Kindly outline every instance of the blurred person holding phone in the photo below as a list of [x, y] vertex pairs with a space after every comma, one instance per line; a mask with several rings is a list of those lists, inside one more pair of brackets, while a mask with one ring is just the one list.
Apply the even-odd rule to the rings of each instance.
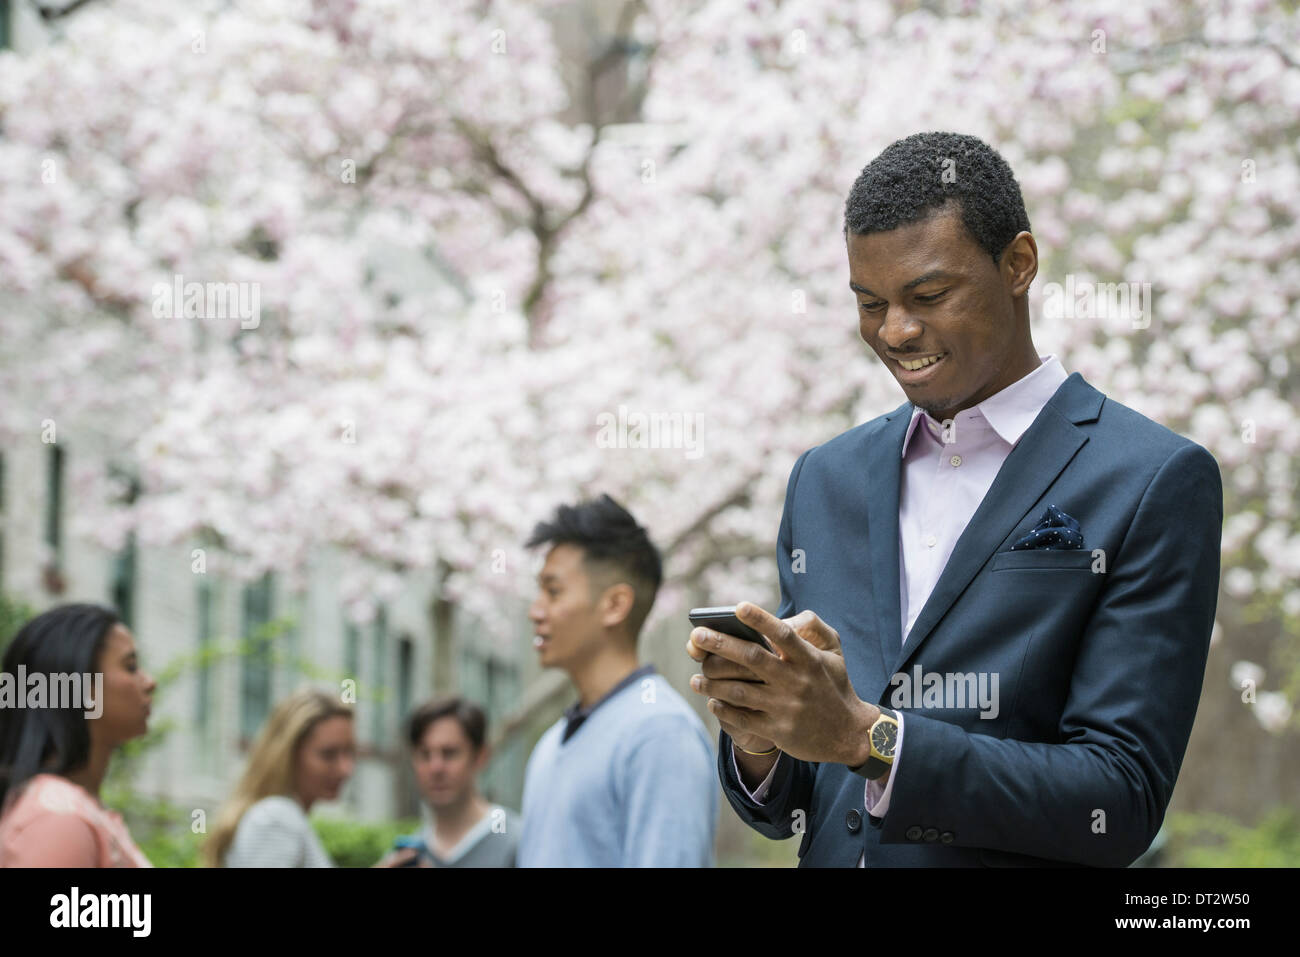
[[[140, 668], [133, 636], [114, 611], [91, 603], [58, 606], [35, 617], [20, 629], [5, 651], [1, 680], [9, 689], [0, 693], [0, 867], [148, 867], [152, 865], [134, 843], [120, 815], [99, 803], [99, 792], [113, 752], [120, 744], [145, 734], [156, 681]], [[9, 691], [28, 697], [39, 677], [52, 698], [58, 688], [70, 691], [74, 683], [92, 690], [80, 700], [9, 701]]]
[[515, 812], [485, 799], [478, 791], [477, 778], [492, 756], [487, 743], [487, 718], [481, 707], [460, 697], [450, 697], [426, 703], [413, 713], [408, 724], [408, 737], [412, 752], [412, 767], [418, 787], [432, 818], [418, 834], [399, 838], [394, 850], [377, 865], [385, 867], [514, 867], [521, 831], [521, 819]]

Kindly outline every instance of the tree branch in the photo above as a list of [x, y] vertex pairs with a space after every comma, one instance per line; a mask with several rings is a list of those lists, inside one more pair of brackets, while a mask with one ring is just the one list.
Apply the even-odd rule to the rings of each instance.
[[755, 474], [744, 480], [727, 496], [703, 512], [686, 528], [680, 532], [664, 547], [663, 552], [665, 556], [672, 554], [693, 536], [706, 528], [712, 520], [726, 510], [735, 506], [749, 504], [751, 500], [749, 488], [761, 475]]
[[33, 0], [33, 5], [43, 22], [50, 23], [68, 16], [95, 0], [75, 0], [59, 8], [50, 7]]

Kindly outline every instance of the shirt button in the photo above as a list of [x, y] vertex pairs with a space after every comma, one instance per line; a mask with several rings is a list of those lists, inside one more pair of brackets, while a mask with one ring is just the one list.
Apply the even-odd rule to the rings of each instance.
[[937, 538], [933, 535], [931, 535], [926, 538], [925, 542], [928, 547], [934, 547], [937, 543]]
[[950, 464], [954, 467], [959, 467], [962, 463], [962, 456], [954, 454], [950, 459]]

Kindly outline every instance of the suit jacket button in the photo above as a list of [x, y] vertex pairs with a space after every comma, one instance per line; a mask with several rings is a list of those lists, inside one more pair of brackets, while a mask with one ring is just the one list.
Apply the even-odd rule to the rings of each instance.
[[910, 841], [917, 841], [921, 839], [923, 832], [921, 827], [917, 825], [913, 825], [906, 830], [905, 837]]
[[862, 820], [860, 812], [856, 809], [851, 809], [847, 812], [846, 819], [847, 828], [849, 832], [854, 834], [858, 833], [861, 828]]
[[937, 840], [939, 836], [939, 831], [935, 828], [931, 827], [925, 829], [923, 835], [924, 842], [933, 842]]
[[955, 838], [954, 832], [948, 831], [943, 831], [940, 835], [940, 842], [944, 844], [951, 844]]

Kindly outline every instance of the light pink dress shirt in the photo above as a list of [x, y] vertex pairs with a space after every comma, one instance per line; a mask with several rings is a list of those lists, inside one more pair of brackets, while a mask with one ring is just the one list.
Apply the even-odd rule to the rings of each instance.
[[[899, 522], [901, 619], [900, 647], [905, 643], [912, 627], [939, 578], [957, 542], [987, 492], [1008, 455], [1068, 375], [1055, 355], [1048, 355], [1033, 372], [975, 406], [957, 413], [945, 435], [942, 423], [915, 407], [903, 442]], [[883, 789], [878, 782], [866, 782], [864, 808], [874, 817], [883, 818], [888, 810], [894, 780], [901, 763], [905, 720], [900, 710], [898, 736], [892, 770]], [[749, 796], [759, 804], [765, 801], [777, 764]]]

